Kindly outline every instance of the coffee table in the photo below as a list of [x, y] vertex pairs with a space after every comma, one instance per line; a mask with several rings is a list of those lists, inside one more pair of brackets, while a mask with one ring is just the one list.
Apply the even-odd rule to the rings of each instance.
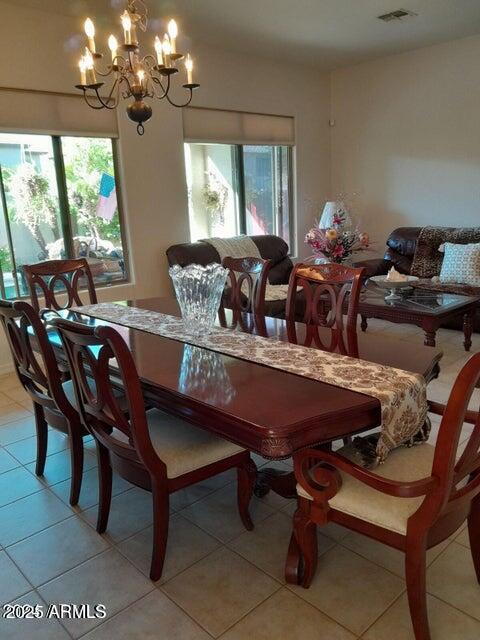
[[424, 345], [435, 347], [436, 343], [436, 333], [442, 324], [459, 316], [463, 317], [464, 346], [466, 351], [470, 351], [474, 315], [480, 303], [480, 297], [438, 292], [414, 287], [400, 290], [398, 300], [386, 300], [385, 296], [389, 293], [369, 281], [360, 296], [359, 312], [361, 316], [361, 325], [362, 331], [366, 331], [368, 324], [367, 319], [372, 318], [381, 319], [396, 323], [412, 324], [422, 328], [425, 334]]

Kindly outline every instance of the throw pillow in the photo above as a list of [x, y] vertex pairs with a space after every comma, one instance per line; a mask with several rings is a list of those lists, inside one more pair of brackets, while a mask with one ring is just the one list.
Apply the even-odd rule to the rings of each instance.
[[455, 244], [447, 242], [444, 245], [444, 257], [439, 278], [441, 283], [456, 283], [467, 284], [473, 286], [480, 286], [480, 243], [462, 244]]

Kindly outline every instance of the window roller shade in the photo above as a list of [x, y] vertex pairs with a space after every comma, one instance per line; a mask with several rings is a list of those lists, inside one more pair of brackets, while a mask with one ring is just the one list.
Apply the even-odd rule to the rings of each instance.
[[183, 121], [184, 139], [188, 142], [204, 142], [238, 144], [293, 145], [295, 141], [294, 117], [240, 112], [192, 107], [183, 109]]
[[36, 133], [55, 135], [70, 134], [80, 134], [84, 136], [103, 137], [113, 138], [118, 137], [118, 129], [116, 111], [104, 109], [100, 110], [93, 110], [86, 104], [82, 96], [13, 89], [0, 89], [0, 130], [4, 131]]

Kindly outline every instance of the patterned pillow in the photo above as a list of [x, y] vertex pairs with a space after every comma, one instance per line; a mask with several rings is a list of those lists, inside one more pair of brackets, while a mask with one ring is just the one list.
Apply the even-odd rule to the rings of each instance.
[[480, 243], [462, 244], [455, 244], [447, 242], [444, 245], [444, 257], [439, 278], [441, 283], [455, 283], [466, 284], [474, 286], [480, 286]]

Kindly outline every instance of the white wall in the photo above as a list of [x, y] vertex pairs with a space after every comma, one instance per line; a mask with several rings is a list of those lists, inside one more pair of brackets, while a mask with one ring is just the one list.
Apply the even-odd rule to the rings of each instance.
[[[195, 55], [198, 82], [202, 84], [196, 95], [194, 104], [207, 107], [280, 114], [294, 116], [296, 124], [296, 203], [298, 250], [305, 255], [303, 236], [330, 190], [330, 134], [328, 123], [330, 108], [330, 79], [328, 74], [296, 66], [288, 67], [284, 60], [274, 61], [208, 49], [194, 42], [191, 47]], [[134, 282], [131, 286], [121, 286], [102, 291], [101, 298], [105, 300], [163, 295], [170, 291], [165, 251], [170, 244], [189, 240], [187, 200], [183, 147], [182, 111], [162, 103], [153, 104], [154, 115], [146, 125], [146, 133], [141, 139], [121, 108], [119, 109], [120, 155], [122, 190], [125, 202], [125, 214]], [[0, 86], [72, 92], [78, 76], [77, 63], [82, 42], [82, 24], [79, 20], [14, 6], [0, 1], [0, 34], [5, 55], [0, 57]], [[3, 339], [0, 343], [0, 369], [10, 361]], [[97, 39], [106, 43], [105, 33]], [[28, 100], [27, 94], [14, 99]]]
[[386, 235], [397, 226], [422, 225], [480, 226], [480, 36], [475, 36], [338, 70], [332, 73], [332, 118], [336, 119], [332, 133], [332, 193], [359, 194], [354, 199], [355, 206], [365, 226], [378, 241], [377, 252], [383, 252]]

